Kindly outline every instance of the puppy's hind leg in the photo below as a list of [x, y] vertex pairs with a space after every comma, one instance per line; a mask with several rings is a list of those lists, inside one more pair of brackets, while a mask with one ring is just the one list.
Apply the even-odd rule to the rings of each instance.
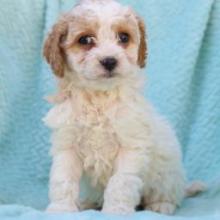
[[144, 201], [144, 206], [146, 210], [149, 210], [160, 213], [170, 215], [174, 213], [177, 207], [181, 202], [184, 197], [185, 189], [185, 181], [184, 176], [177, 172], [166, 172], [168, 173], [158, 174], [159, 178], [152, 179], [150, 187], [149, 185], [145, 186]]

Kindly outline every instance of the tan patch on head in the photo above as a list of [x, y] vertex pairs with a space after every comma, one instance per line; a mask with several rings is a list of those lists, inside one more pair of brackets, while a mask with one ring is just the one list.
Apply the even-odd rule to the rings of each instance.
[[[74, 21], [69, 24], [69, 32], [66, 41], [63, 45], [63, 47], [66, 51], [70, 51], [74, 53], [77, 53], [89, 50], [94, 46], [95, 46], [96, 36], [97, 32], [99, 28], [99, 24], [96, 18], [91, 17], [93, 18], [88, 17], [88, 19], [85, 14], [83, 17], [83, 13], [81, 16], [76, 18]], [[93, 38], [94, 39], [94, 43], [90, 45], [83, 45], [79, 44], [79, 39], [84, 36], [89, 36]]]
[[89, 45], [80, 45], [79, 43], [79, 39], [84, 36], [89, 36], [94, 38], [96, 37], [94, 33], [94, 31], [90, 30], [86, 30], [77, 35], [72, 34], [72, 35], [70, 34], [65, 44], [64, 43], [64, 47], [66, 50], [70, 50], [74, 52], [79, 52], [83, 50], [87, 50], [91, 49], [94, 45], [95, 44]]
[[138, 53], [138, 63], [141, 68], [145, 67], [146, 63], [147, 54], [147, 50], [146, 35], [145, 26], [144, 22], [141, 18], [137, 17], [138, 21], [138, 23], [140, 34], [140, 43]]
[[[138, 33], [137, 24], [135, 19], [131, 14], [133, 15], [133, 11], [131, 12], [129, 10], [129, 13], [121, 16], [121, 17], [116, 19], [113, 24], [112, 27], [112, 29], [117, 37], [118, 45], [122, 47], [125, 51], [124, 52], [130, 64], [132, 64], [136, 65], [137, 61], [137, 57], [136, 59], [137, 54], [136, 50], [137, 48], [138, 42], [139, 44]], [[128, 36], [128, 42], [120, 42], [120, 34], [124, 34]]]
[[116, 30], [116, 34], [124, 33], [128, 35], [129, 36], [129, 40], [128, 43], [124, 44], [121, 45], [126, 48], [130, 45], [135, 43], [133, 33], [133, 29], [132, 31], [130, 27], [129, 26], [129, 25], [123, 23], [119, 25], [118, 26]]
[[65, 54], [62, 48], [62, 43], [66, 37], [67, 36], [68, 28], [68, 22], [67, 17], [64, 16], [64, 17], [59, 20], [53, 27], [51, 32], [48, 36], [46, 40], [44, 45], [44, 49], [43, 53], [47, 61], [51, 66], [51, 67], [56, 75], [60, 77], [63, 77], [64, 75], [65, 61]]

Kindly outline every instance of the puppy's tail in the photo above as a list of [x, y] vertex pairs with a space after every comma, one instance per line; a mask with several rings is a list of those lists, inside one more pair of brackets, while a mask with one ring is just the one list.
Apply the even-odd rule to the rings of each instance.
[[186, 199], [188, 197], [192, 197], [197, 195], [198, 194], [203, 192], [207, 190], [207, 185], [204, 183], [200, 181], [195, 181], [191, 183], [186, 187], [185, 191], [185, 195]]

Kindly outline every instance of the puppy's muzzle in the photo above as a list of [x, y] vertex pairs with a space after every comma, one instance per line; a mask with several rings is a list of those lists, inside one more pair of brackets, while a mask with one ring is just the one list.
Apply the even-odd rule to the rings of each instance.
[[114, 70], [116, 67], [118, 63], [118, 61], [113, 57], [107, 57], [100, 61], [101, 64], [105, 69], [106, 70], [110, 72]]

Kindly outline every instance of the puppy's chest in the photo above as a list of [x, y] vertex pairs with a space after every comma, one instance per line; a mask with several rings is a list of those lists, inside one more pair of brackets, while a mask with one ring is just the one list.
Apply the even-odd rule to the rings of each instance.
[[120, 146], [118, 139], [117, 134], [114, 129], [113, 122], [110, 116], [110, 112], [104, 111], [97, 107], [98, 108], [82, 108], [80, 111], [76, 112], [75, 124], [78, 130], [77, 134], [77, 151], [83, 163], [84, 169], [87, 174], [91, 176], [93, 180], [93, 184], [102, 183], [100, 184], [105, 184], [112, 173], [114, 162], [117, 156]]

